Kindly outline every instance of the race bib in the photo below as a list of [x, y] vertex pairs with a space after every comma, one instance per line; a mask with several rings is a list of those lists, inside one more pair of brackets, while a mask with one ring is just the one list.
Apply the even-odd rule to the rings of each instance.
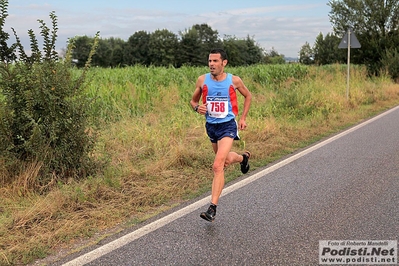
[[228, 112], [228, 97], [212, 96], [207, 96], [206, 100], [207, 102], [207, 107], [208, 115], [211, 117], [220, 118], [224, 118], [227, 116]]

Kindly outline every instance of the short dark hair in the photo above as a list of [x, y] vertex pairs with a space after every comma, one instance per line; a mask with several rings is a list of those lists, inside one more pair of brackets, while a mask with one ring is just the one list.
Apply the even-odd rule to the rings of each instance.
[[211, 50], [210, 53], [211, 54], [220, 54], [222, 59], [223, 60], [227, 60], [228, 58], [227, 59], [227, 54], [223, 49], [219, 48], [215, 48]]

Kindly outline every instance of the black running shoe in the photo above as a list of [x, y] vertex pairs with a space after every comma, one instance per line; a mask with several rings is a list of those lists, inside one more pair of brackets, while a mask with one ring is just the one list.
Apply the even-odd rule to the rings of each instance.
[[210, 222], [213, 222], [215, 218], [216, 214], [216, 209], [211, 205], [206, 212], [202, 212], [200, 215], [200, 217]]
[[242, 153], [243, 159], [244, 160], [240, 163], [241, 167], [241, 171], [244, 175], [245, 174], [249, 171], [250, 167], [249, 163], [249, 159], [251, 155], [250, 152], [246, 151], [243, 155]]

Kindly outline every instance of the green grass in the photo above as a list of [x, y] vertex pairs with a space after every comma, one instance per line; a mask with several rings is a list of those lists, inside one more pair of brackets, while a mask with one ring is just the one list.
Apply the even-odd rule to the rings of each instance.
[[[198, 76], [206, 72], [208, 68], [148, 68], [136, 66], [122, 69], [105, 69], [95, 68], [90, 71], [86, 94], [95, 100], [89, 111], [94, 117], [100, 134], [93, 156], [103, 162], [96, 174], [84, 180], [70, 180], [66, 183], [53, 183], [48, 193], [40, 194], [29, 186], [35, 182], [36, 165], [26, 166], [24, 172], [16, 173], [15, 183], [0, 187], [0, 265], [25, 264], [46, 256], [57, 249], [70, 247], [79, 239], [90, 239], [89, 244], [103, 237], [102, 231], [112, 228], [116, 231], [132, 226], [156, 214], [202, 194], [211, 188], [213, 152], [204, 128], [204, 118], [192, 111], [189, 102]], [[233, 149], [240, 152], [248, 148], [252, 153], [251, 166], [253, 170], [266, 165], [309, 144], [393, 106], [399, 104], [399, 85], [393, 83], [386, 77], [368, 78], [363, 67], [354, 65], [351, 75], [351, 98], [346, 100], [346, 67], [338, 65], [322, 67], [311, 67], [298, 65], [258, 66], [227, 68], [228, 72], [239, 75], [253, 94], [253, 101], [248, 119], [248, 129], [240, 133], [243, 141], [235, 143]], [[233, 166], [226, 170], [226, 180], [231, 181], [240, 176], [239, 168]], [[0, 164], [0, 177], [8, 174]]]

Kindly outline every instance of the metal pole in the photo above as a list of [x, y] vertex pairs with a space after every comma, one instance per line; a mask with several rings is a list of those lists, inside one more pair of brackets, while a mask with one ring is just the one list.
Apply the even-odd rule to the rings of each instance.
[[351, 31], [349, 27], [348, 32], [348, 50], [347, 67], [347, 88], [346, 95], [347, 101], [349, 98], [349, 90], [350, 74], [350, 47]]

